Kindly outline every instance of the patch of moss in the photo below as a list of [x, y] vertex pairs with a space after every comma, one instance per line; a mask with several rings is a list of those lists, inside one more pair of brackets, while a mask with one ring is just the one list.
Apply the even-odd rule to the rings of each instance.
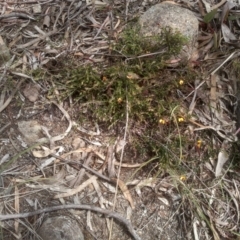
[[121, 64], [107, 68], [101, 75], [94, 69], [91, 66], [78, 68], [66, 74], [63, 78], [65, 81], [59, 82], [59, 90], [62, 89], [61, 97], [65, 98], [72, 96], [81, 103], [90, 103], [88, 106], [89, 114], [95, 117], [98, 121], [105, 122], [109, 125], [115, 124], [124, 120], [126, 116], [127, 108], [131, 119], [148, 125], [157, 126], [159, 118], [164, 114], [169, 111], [169, 107], [173, 106], [178, 101], [173, 95], [171, 100], [169, 97], [173, 92], [176, 92], [177, 86], [177, 81], [176, 76], [169, 75], [167, 70], [161, 69], [160, 73], [151, 74], [150, 76], [138, 75], [133, 67], [120, 63]]
[[39, 69], [32, 70], [32, 71], [28, 73], [28, 74], [32, 76], [35, 81], [36, 81], [44, 79], [44, 77], [46, 74], [46, 72], [39, 68]]
[[[132, 143], [137, 151], [139, 150], [147, 155], [161, 156], [161, 162], [163, 163], [173, 159], [171, 152], [180, 152], [179, 150], [185, 142], [180, 140], [178, 132], [174, 123], [161, 127], [159, 121], [162, 117], [171, 118], [172, 109], [176, 108], [180, 103], [177, 93], [178, 87], [184, 92], [184, 87], [188, 91], [187, 83], [192, 81], [194, 77], [194, 73], [187, 69], [179, 71], [175, 70], [169, 70], [164, 62], [173, 55], [177, 55], [186, 43], [186, 38], [182, 37], [179, 33], [174, 33], [169, 29], [164, 29], [161, 36], [145, 37], [140, 35], [139, 27], [128, 26], [124, 31], [117, 43], [112, 46], [112, 57], [110, 57], [109, 66], [102, 69], [98, 66], [83, 66], [72, 69], [63, 69], [59, 73], [57, 85], [60, 95], [64, 100], [70, 96], [80, 103], [85, 109], [85, 117], [89, 116], [90, 118], [102, 123], [109, 127], [115, 125], [125, 122], [127, 111], [129, 116], [129, 121], [131, 125], [130, 133], [132, 137]], [[143, 129], [140, 134], [135, 131], [136, 124]], [[172, 160], [172, 165], [178, 164], [179, 160]], [[182, 86], [178, 83], [182, 78], [184, 83]], [[115, 58], [116, 52], [121, 57]], [[164, 142], [163, 139], [168, 139], [168, 142]], [[159, 140], [163, 142], [159, 146]], [[162, 132], [160, 128], [165, 128]], [[169, 147], [170, 151], [165, 150]], [[176, 110], [175, 114], [179, 114]]]

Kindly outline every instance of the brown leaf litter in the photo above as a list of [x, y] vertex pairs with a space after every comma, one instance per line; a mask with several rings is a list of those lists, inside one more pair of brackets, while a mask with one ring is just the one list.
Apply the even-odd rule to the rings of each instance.
[[[182, 149], [188, 159], [192, 157], [196, 160], [189, 162], [183, 156], [180, 162], [182, 169], [189, 169], [182, 173], [169, 169], [154, 173], [158, 163], [153, 163], [150, 170], [145, 162], [135, 161], [130, 156], [124, 157], [128, 152], [129, 139], [122, 136], [127, 133], [130, 124], [126, 121], [125, 129], [115, 138], [113, 132], [91, 122], [76, 123], [72, 99], [62, 102], [57, 99], [47, 99], [46, 93], [54, 86], [53, 82], [42, 79], [35, 80], [29, 71], [44, 68], [57, 75], [63, 61], [70, 66], [73, 61], [80, 65], [101, 63], [107, 66], [106, 57], [112, 54], [109, 48], [109, 44], [117, 41], [126, 19], [130, 19], [149, 8], [147, 1], [79, 1], [63, 2], [49, 0], [33, 2], [7, 1], [0, 3], [1, 36], [9, 49], [12, 57], [7, 64], [1, 67], [0, 86], [1, 137], [0, 144], [1, 201], [0, 214], [2, 233], [6, 239], [34, 239], [39, 221], [53, 215], [53, 210], [61, 215], [67, 213], [81, 221], [82, 226], [88, 226], [98, 239], [106, 239], [110, 236], [114, 239], [191, 239], [237, 239], [239, 235], [239, 165], [232, 160], [235, 153], [228, 150], [237, 142], [237, 128], [231, 108], [235, 108], [239, 111], [237, 88], [238, 71], [236, 66], [239, 54], [238, 45], [238, 29], [240, 25], [237, 17], [238, 7], [229, 1], [181, 1], [181, 6], [193, 10], [199, 19], [200, 33], [198, 50], [191, 66], [200, 72], [201, 79], [193, 79], [190, 92], [177, 92], [184, 102], [181, 111], [184, 121], [184, 125], [176, 134], [184, 132], [189, 139], [194, 142], [188, 149]], [[219, 9], [208, 23], [203, 21], [204, 16], [214, 10]], [[126, 230], [114, 222], [113, 227], [109, 218], [113, 218], [125, 226]], [[129, 72], [129, 78], [136, 80], [141, 77], [137, 74]], [[25, 131], [17, 127], [23, 120], [30, 125], [24, 125]], [[15, 85], [9, 90], [9, 79], [14, 81]], [[18, 101], [24, 102], [24, 107], [19, 107]], [[162, 132], [167, 131], [168, 127], [164, 126]], [[204, 158], [206, 153], [211, 153], [208, 158]], [[121, 158], [117, 159], [117, 153], [121, 153]], [[31, 123], [38, 129], [32, 130]], [[177, 153], [171, 153], [173, 158]]]

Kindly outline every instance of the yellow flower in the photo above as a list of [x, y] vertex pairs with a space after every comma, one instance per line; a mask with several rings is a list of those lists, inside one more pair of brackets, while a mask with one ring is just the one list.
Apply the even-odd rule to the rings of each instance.
[[107, 77], [105, 76], [103, 76], [102, 79], [102, 81], [107, 81]]
[[201, 148], [202, 142], [202, 140], [198, 140], [196, 146], [199, 148]]
[[187, 177], [185, 175], [181, 175], [180, 178], [181, 181], [186, 181]]
[[178, 120], [178, 122], [184, 122], [184, 118], [183, 117], [179, 117]]
[[122, 103], [123, 99], [122, 101], [122, 98], [118, 98], [117, 101], [119, 104]]
[[164, 119], [160, 119], [159, 122], [159, 123], [164, 125], [165, 123], [166, 125], [166, 121]]
[[183, 85], [184, 84], [184, 80], [180, 79], [182, 80], [179, 80], [179, 85]]

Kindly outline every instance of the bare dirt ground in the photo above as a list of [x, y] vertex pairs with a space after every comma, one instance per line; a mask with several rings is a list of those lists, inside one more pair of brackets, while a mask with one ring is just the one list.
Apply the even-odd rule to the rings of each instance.
[[[17, 2], [7, 1], [0, 5], [1, 9], [6, 15], [14, 12], [18, 14], [13, 17], [0, 18], [2, 36], [7, 39], [7, 45], [15, 57], [9, 66], [1, 67], [0, 128], [0, 214], [0, 239], [41, 239], [38, 235], [38, 230], [43, 222], [51, 216], [70, 216], [77, 221], [86, 239], [116, 239], [120, 240], [135, 239], [149, 240], [208, 239], [239, 239], [239, 164], [233, 156], [224, 176], [219, 179], [215, 177], [215, 167], [223, 141], [228, 132], [209, 127], [201, 108], [198, 112], [201, 119], [200, 131], [207, 130], [201, 136], [211, 135], [210, 131], [218, 132], [214, 138], [206, 137], [201, 147], [197, 148], [197, 137], [189, 138], [189, 148], [183, 150], [187, 158], [196, 159], [182, 163], [182, 172], [158, 168], [158, 163], [153, 161], [149, 165], [144, 164], [149, 157], [136, 151], [131, 144], [131, 134], [127, 135], [127, 125], [122, 124], [118, 129], [108, 128], [104, 125], [86, 117], [85, 108], [70, 97], [61, 102], [55, 78], [32, 76], [28, 70], [43, 68], [56, 77], [62, 64], [77, 62], [80, 66], [89, 63], [104, 63], [105, 59], [102, 55], [109, 46], [109, 40], [105, 38], [109, 30], [104, 26], [108, 21], [121, 31], [127, 17], [133, 19], [159, 1], [115, 1], [108, 5], [96, 0], [96, 5], [87, 5], [88, 2], [64, 1]], [[55, 206], [72, 204], [80, 207], [44, 212], [25, 217], [21, 214]], [[197, 95], [201, 106], [205, 105], [205, 91]], [[185, 124], [181, 132], [193, 131]], [[120, 213], [123, 218], [123, 222], [116, 216], [109, 213]], [[194, 3], [190, 2], [184, 6], [193, 9]], [[230, 117], [224, 120], [228, 123], [234, 121]], [[216, 62], [212, 61], [210, 66], [214, 69]], [[84, 209], [83, 205], [91, 206], [89, 210]], [[93, 207], [100, 207], [103, 212], [98, 211]], [[20, 213], [20, 218], [10, 216]], [[225, 70], [225, 82], [229, 71]], [[239, 155], [234, 149], [233, 155]], [[210, 85], [208, 92], [212, 90]], [[207, 125], [205, 130], [203, 124]]]
[[[7, 107], [9, 114], [3, 114], [1, 120], [8, 119], [3, 122], [11, 121], [11, 126], [1, 135], [1, 149], [2, 156], [9, 156], [11, 160], [14, 156], [18, 156], [17, 160], [10, 164], [8, 169], [2, 171], [2, 193], [4, 197], [4, 201], [2, 207], [7, 208], [12, 212], [17, 198], [19, 202], [19, 212], [24, 212], [55, 205], [60, 203], [69, 204], [80, 204], [96, 205], [100, 204], [101, 208], [111, 208], [114, 198], [115, 189], [112, 185], [100, 179], [94, 181], [94, 187], [88, 187], [77, 194], [71, 193], [69, 197], [63, 198], [59, 202], [59, 197], [55, 198], [56, 194], [60, 194], [65, 192], [72, 187], [77, 186], [89, 178], [91, 175], [85, 172], [82, 181], [79, 177], [79, 171], [61, 163], [56, 163], [52, 166], [44, 167], [42, 171], [39, 170], [44, 162], [40, 159], [35, 159], [29, 151], [23, 153], [24, 138], [19, 129], [16, 120], [19, 110], [16, 111], [14, 102]], [[174, 206], [158, 189], [159, 179], [152, 179], [139, 176], [137, 179], [145, 179], [147, 187], [139, 187], [139, 194], [136, 193], [135, 188], [130, 186], [130, 193], [134, 202], [135, 209], [130, 208], [129, 203], [120, 190], [117, 196], [116, 203], [116, 211], [120, 213], [127, 218], [128, 215], [142, 239], [182, 239], [178, 229], [178, 222], [175, 216], [178, 205]], [[91, 226], [91, 231], [97, 239], [107, 239], [109, 233], [107, 225], [110, 220], [96, 214], [83, 211], [72, 210], [70, 213], [66, 210], [47, 214], [42, 214], [38, 217], [25, 219], [20, 221], [19, 233], [12, 233], [5, 224], [2, 234], [3, 239], [13, 239], [18, 236], [22, 236], [22, 239], [38, 239], [35, 232], [42, 222], [49, 216], [73, 214], [81, 223], [83, 229], [87, 229]], [[87, 152], [93, 148], [105, 157], [111, 147], [107, 147], [111, 133], [107, 134], [101, 134], [97, 137], [91, 137], [76, 130], [72, 130], [64, 139], [58, 147], [63, 146], [65, 153], [74, 150], [73, 143], [79, 140], [86, 139], [81, 142], [84, 146], [84, 150]], [[52, 130], [51, 134], [55, 136], [63, 133], [67, 127], [67, 123], [62, 117], [58, 110], [52, 106], [50, 111], [47, 109], [42, 110], [33, 117], [27, 118], [19, 118], [30, 122], [35, 121], [40, 125]], [[71, 159], [77, 159], [82, 162], [88, 161], [88, 165], [93, 166], [98, 166], [97, 157], [90, 153], [73, 153]], [[118, 224], [114, 224], [113, 231], [113, 239], [131, 239], [122, 226]], [[129, 164], [129, 168], [122, 169], [121, 174], [121, 180], [125, 182], [129, 181], [133, 172], [131, 165], [135, 164]], [[28, 116], [34, 111], [31, 103], [29, 106], [23, 106], [25, 110], [23, 116]], [[102, 144], [101, 148], [89, 143], [94, 141]], [[172, 186], [167, 183], [163, 193]], [[88, 221], [91, 222], [90, 226], [86, 226]], [[129, 158], [124, 160], [129, 163]], [[133, 182], [133, 187], [137, 184]], [[95, 239], [91, 237], [87, 239]]]
[[[29, 150], [23, 152], [26, 145], [26, 141], [23, 135], [19, 130], [18, 124], [24, 122], [31, 123], [35, 126], [37, 124], [46, 127], [50, 130], [52, 136], [56, 136], [62, 134], [68, 127], [66, 120], [62, 118], [61, 112], [53, 105], [43, 106], [39, 109], [31, 104], [27, 103], [21, 106], [21, 116], [18, 118], [19, 110], [13, 101], [1, 116], [1, 122], [12, 122], [2, 133], [1, 138], [1, 154], [9, 159], [13, 159], [17, 155], [17, 159], [9, 163], [8, 168], [3, 170], [1, 188], [3, 198], [2, 207], [13, 213], [18, 212], [14, 207], [16, 203], [16, 198], [19, 203], [19, 212], [24, 212], [55, 205], [64, 204], [78, 204], [99, 205], [103, 208], [111, 209], [116, 190], [112, 185], [105, 181], [100, 179], [94, 179], [93, 187], [89, 186], [76, 194], [70, 193], [69, 197], [61, 198], [55, 195], [66, 192], [77, 186], [91, 177], [91, 173], [83, 172], [83, 174], [71, 167], [60, 162], [53, 161], [54, 164], [46, 167], [40, 167], [48, 160], [44, 159], [34, 158]], [[140, 163], [136, 165], [138, 159], [132, 160], [131, 152], [124, 157], [124, 162], [129, 163], [127, 168], [123, 168], [121, 172], [121, 180], [124, 182], [129, 182], [129, 191], [134, 203], [134, 210], [120, 191], [118, 192], [116, 202], [115, 211], [130, 219], [134, 227], [142, 239], [184, 239], [183, 234], [180, 230], [176, 212], [179, 212], [179, 202], [172, 202], [171, 197], [168, 197], [166, 192], [170, 190], [169, 195], [173, 186], [170, 178], [160, 178], [154, 179], [141, 172], [138, 177], [132, 177], [133, 172]], [[69, 211], [65, 210], [56, 212], [44, 214], [30, 218], [20, 220], [20, 225], [17, 233], [4, 224], [2, 234], [2, 239], [12, 239], [21, 237], [21, 239], [38, 239], [35, 232], [43, 221], [50, 216], [71, 214], [79, 220], [86, 236], [90, 234], [85, 232], [90, 230], [94, 236], [89, 235], [88, 239], [107, 239], [110, 231], [108, 227], [110, 220], [96, 214], [83, 211], [75, 210]], [[96, 155], [87, 152], [93, 149], [100, 154], [104, 156], [102, 160], [107, 156], [113, 145], [108, 146], [114, 136], [107, 132], [101, 133], [96, 137], [81, 132], [76, 129], [72, 129], [68, 136], [63, 139], [60, 144], [56, 144], [56, 148], [62, 147], [65, 152], [71, 152], [74, 148], [74, 142], [80, 142], [83, 153], [72, 153], [68, 159], [81, 161], [83, 163], [87, 161], [92, 168], [100, 166]], [[122, 225], [114, 223], [112, 233], [112, 239], [131, 239]], [[29, 126], [24, 126], [25, 136], [29, 137], [34, 130], [29, 131]], [[137, 195], [135, 185], [140, 182]], [[101, 146], [96, 146], [90, 142], [101, 143]], [[15, 221], [9, 221], [9, 226], [13, 225]], [[69, 109], [67, 105], [63, 108]], [[82, 181], [79, 175], [82, 175]], [[90, 226], [87, 226], [88, 221]], [[162, 190], [160, 188], [160, 182]]]

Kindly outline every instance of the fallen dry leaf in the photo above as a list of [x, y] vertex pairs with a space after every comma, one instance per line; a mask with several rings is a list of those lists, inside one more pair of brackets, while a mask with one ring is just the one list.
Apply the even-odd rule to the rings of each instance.
[[232, 33], [229, 27], [224, 23], [221, 25], [222, 34], [225, 42], [228, 43], [232, 41], [237, 40], [236, 36]]
[[126, 185], [123, 181], [119, 179], [117, 180], [118, 179], [113, 179], [117, 184], [117, 181], [120, 188], [123, 193], [124, 197], [128, 200], [133, 210], [135, 208], [133, 200], [129, 191]]
[[41, 146], [41, 148], [42, 150], [35, 149], [33, 150], [32, 151], [33, 156], [39, 158], [43, 158], [49, 156], [51, 154], [55, 153], [55, 150], [61, 148], [58, 146], [52, 149], [46, 148], [48, 147]]
[[[19, 213], [19, 206], [20, 208], [19, 201], [19, 190], [16, 184], [15, 189], [15, 205], [14, 203], [15, 207], [15, 212], [18, 213]], [[16, 233], [19, 234], [19, 220], [16, 219], [14, 224], [15, 230]]]
[[90, 177], [88, 180], [87, 180], [81, 184], [81, 185], [74, 189], [68, 189], [66, 193], [58, 194], [54, 196], [54, 199], [58, 198], [62, 198], [66, 197], [71, 196], [79, 192], [80, 192], [90, 184], [92, 184], [92, 181], [96, 180], [98, 178], [95, 176]]
[[215, 176], [217, 177], [221, 175], [222, 169], [224, 165], [228, 159], [229, 157], [226, 151], [225, 150], [221, 150], [218, 155], [218, 160], [215, 172]]

